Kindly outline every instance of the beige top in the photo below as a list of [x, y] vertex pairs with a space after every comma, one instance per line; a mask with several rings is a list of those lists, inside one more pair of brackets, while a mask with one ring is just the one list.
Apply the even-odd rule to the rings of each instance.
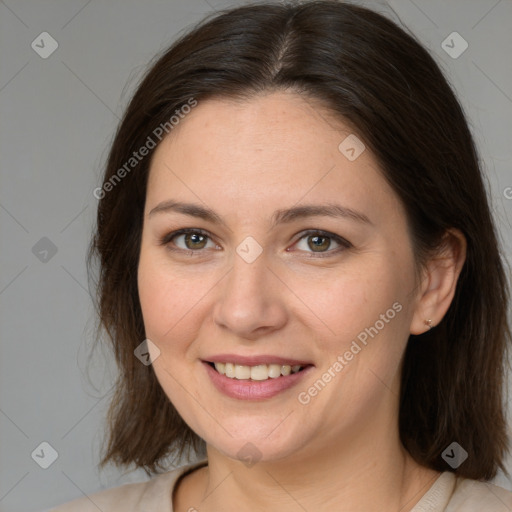
[[[173, 512], [172, 493], [179, 477], [207, 464], [207, 459], [160, 474], [145, 482], [126, 484], [75, 500], [54, 508], [51, 512], [113, 512]], [[444, 472], [440, 476], [416, 505], [411, 512], [512, 512], [512, 492], [492, 484], [458, 477], [451, 472]]]

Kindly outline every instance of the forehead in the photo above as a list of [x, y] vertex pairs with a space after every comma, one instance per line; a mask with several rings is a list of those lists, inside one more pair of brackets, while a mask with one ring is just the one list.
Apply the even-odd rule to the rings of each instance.
[[357, 155], [364, 146], [356, 146], [360, 140], [347, 125], [332, 115], [317, 102], [307, 100], [295, 93], [279, 92], [255, 97], [249, 100], [211, 99], [201, 102], [187, 114], [159, 146], [153, 155], [148, 186], [148, 203], [166, 200], [170, 194], [178, 200], [203, 199], [209, 203], [218, 201], [221, 208], [257, 207], [259, 211], [268, 206], [295, 204], [300, 201], [340, 201], [356, 209], [365, 209], [368, 216], [382, 214], [384, 210], [400, 210], [398, 199], [384, 178], [373, 155], [366, 148], [353, 160], [354, 153], [346, 152], [353, 147]]

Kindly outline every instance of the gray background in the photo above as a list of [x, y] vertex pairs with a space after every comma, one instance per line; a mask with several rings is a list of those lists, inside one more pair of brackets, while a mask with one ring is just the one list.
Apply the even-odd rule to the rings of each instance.
[[[1, 512], [41, 511], [74, 498], [126, 482], [146, 479], [142, 471], [124, 475], [113, 469], [97, 472], [104, 418], [115, 373], [108, 350], [96, 351], [88, 365], [95, 320], [88, 290], [85, 257], [97, 201], [91, 191], [100, 184], [100, 174], [117, 122], [149, 60], [207, 12], [243, 2], [224, 2], [213, 0], [90, 1], [50, 1], [0, 0], [0, 138], [1, 142], [0, 207], [1, 244], [0, 261], [0, 508]], [[359, 2], [398, 17], [431, 50], [460, 96], [479, 146], [506, 255], [510, 261], [512, 197], [511, 154], [512, 113], [512, 4], [511, 0], [433, 1], [390, 0], [391, 11], [383, 2]], [[44, 60], [30, 45], [43, 32], [47, 32], [59, 43], [56, 51]], [[456, 30], [470, 46], [456, 59], [442, 48], [442, 42]], [[33, 459], [31, 454], [45, 440], [58, 452], [58, 459], [46, 470], [34, 462], [48, 460], [49, 449]], [[512, 483], [500, 475], [495, 482], [512, 490]]]

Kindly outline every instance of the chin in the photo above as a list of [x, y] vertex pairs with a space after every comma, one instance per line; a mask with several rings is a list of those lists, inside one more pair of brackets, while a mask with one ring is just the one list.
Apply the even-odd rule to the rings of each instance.
[[257, 462], [268, 462], [277, 461], [294, 454], [307, 443], [306, 434], [300, 426], [285, 425], [286, 419], [283, 423], [282, 418], [275, 418], [259, 421], [255, 418], [237, 421], [237, 425], [230, 425], [229, 434], [217, 425], [214, 431], [210, 430], [201, 434], [199, 429], [195, 431], [206, 441], [208, 446], [228, 457], [235, 460], [239, 460], [250, 466]]

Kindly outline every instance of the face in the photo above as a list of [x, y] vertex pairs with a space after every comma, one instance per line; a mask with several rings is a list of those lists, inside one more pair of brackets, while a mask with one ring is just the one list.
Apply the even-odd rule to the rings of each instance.
[[147, 338], [161, 351], [152, 364], [161, 386], [187, 424], [213, 448], [232, 458], [244, 457], [252, 449], [263, 461], [319, 453], [357, 433], [371, 436], [386, 424], [395, 425], [398, 412], [397, 400], [401, 358], [407, 341], [415, 305], [415, 282], [414, 259], [404, 211], [394, 191], [388, 186], [368, 148], [358, 156], [349, 140], [338, 146], [353, 132], [344, 124], [334, 121], [318, 106], [292, 93], [279, 92], [240, 102], [208, 100], [198, 104], [158, 147], [152, 159], [148, 183], [138, 275], [139, 292]]

